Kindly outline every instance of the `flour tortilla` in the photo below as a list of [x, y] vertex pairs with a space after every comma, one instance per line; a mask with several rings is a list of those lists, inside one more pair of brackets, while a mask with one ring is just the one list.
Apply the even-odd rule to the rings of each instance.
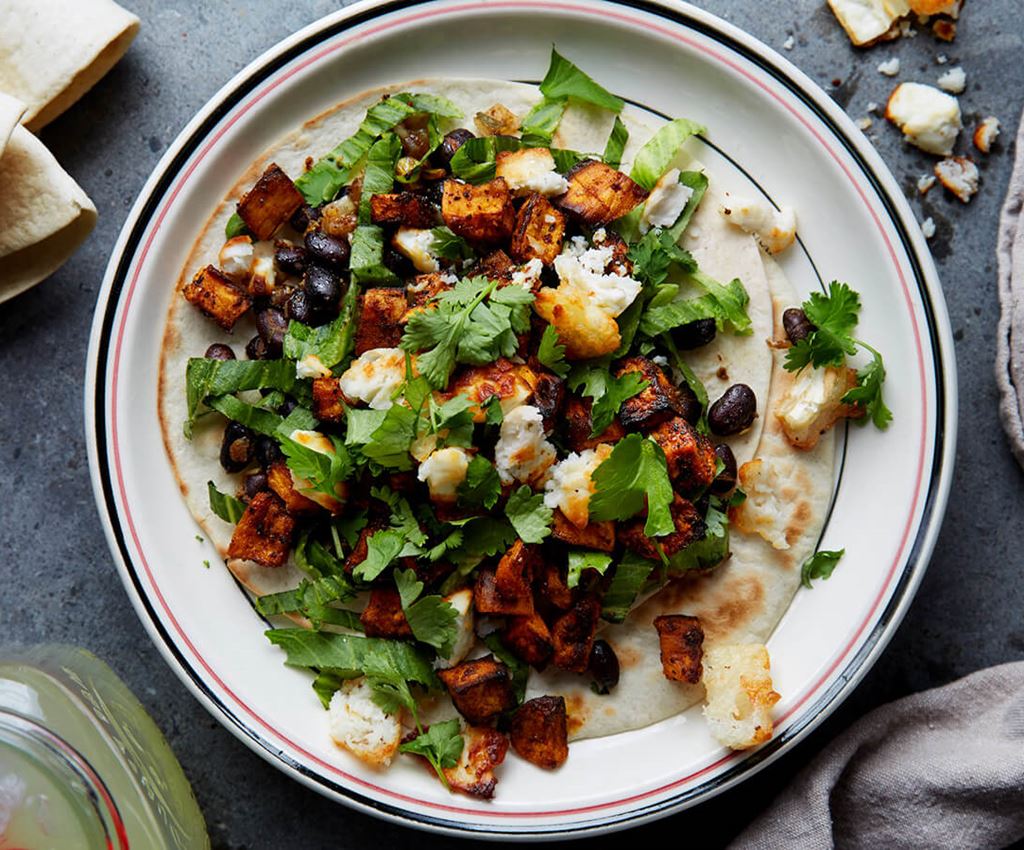
[[86, 194], [60, 166], [54, 157], [36, 137], [22, 126], [14, 126], [0, 157], [0, 245], [0, 302], [12, 297], [50, 275], [66, 261], [93, 229], [96, 219], [96, 209]]
[[1, 157], [8, 141], [15, 128], [19, 123], [27, 108], [25, 104], [16, 98], [0, 92], [0, 157]]
[[[565, 697], [570, 717], [570, 738], [575, 739], [599, 737], [646, 726], [682, 712], [703, 699], [704, 687], [666, 680], [661, 666], [659, 638], [652, 621], [661, 614], [687, 614], [699, 617], [705, 633], [705, 645], [766, 642], [800, 586], [800, 565], [814, 550], [826, 516], [832, 492], [835, 448], [835, 430], [826, 432], [812, 451], [798, 452], [789, 445], [773, 412], [793, 377], [783, 369], [784, 351], [775, 352], [774, 371], [765, 424], [755, 456], [774, 465], [785, 484], [786, 527], [793, 542], [787, 550], [776, 550], [759, 536], [731, 529], [731, 557], [713, 571], [676, 580], [630, 613], [623, 624], [606, 626], [600, 636], [612, 646], [620, 662], [620, 684], [607, 696], [593, 694], [586, 678], [554, 671], [531, 675], [528, 697], [557, 693]], [[797, 301], [795, 294], [776, 263], [765, 255], [764, 264], [773, 297], [776, 330], [782, 336], [781, 313]]]
[[[188, 358], [201, 355], [212, 342], [227, 343], [242, 357], [241, 345], [256, 332], [250, 320], [244, 320], [228, 335], [181, 298], [180, 291], [200, 268], [215, 263], [224, 238], [224, 227], [238, 199], [255, 181], [271, 161], [295, 178], [304, 171], [307, 156], [319, 156], [356, 131], [367, 109], [385, 94], [401, 91], [423, 91], [441, 94], [456, 103], [465, 113], [460, 125], [473, 129], [473, 116], [499, 102], [521, 117], [538, 101], [540, 94], [534, 86], [500, 81], [457, 79], [423, 79], [370, 90], [311, 120], [253, 163], [212, 216], [190, 254], [171, 301], [162, 352], [158, 403], [165, 445], [188, 508], [225, 558], [233, 527], [211, 513], [206, 484], [211, 478], [223, 492], [235, 493], [242, 477], [224, 472], [218, 460], [223, 421], [219, 416], [206, 417], [197, 424], [191, 444], [181, 431], [186, 414], [185, 371]], [[771, 295], [754, 238], [729, 226], [716, 212], [718, 204], [710, 192], [697, 214], [703, 236], [693, 246], [711, 265], [707, 270], [724, 281], [739, 276], [750, 293], [749, 313], [755, 330], [735, 344], [724, 333], [710, 349], [728, 345], [731, 382], [741, 381], [751, 386], [759, 399], [767, 398], [772, 371], [771, 354], [764, 341], [771, 335]], [[612, 122], [607, 111], [573, 103], [566, 111], [553, 144], [587, 152], [602, 150]], [[278, 569], [232, 558], [227, 565], [237, 579], [254, 594], [261, 595], [293, 588], [303, 577], [292, 561]], [[631, 134], [623, 155], [623, 171], [657, 127], [647, 115], [627, 105], [621, 117]], [[759, 417], [751, 431], [732, 439], [740, 464], [751, 458], [765, 417]], [[703, 168], [689, 153], [683, 152], [677, 166]], [[698, 361], [702, 372], [718, 370], [718, 361]], [[713, 245], [719, 239], [728, 247], [718, 251]]]
[[124, 54], [139, 29], [139, 19], [110, 0], [0, 0], [0, 90], [21, 99], [28, 107], [24, 121], [27, 128], [35, 133], [66, 110], [103, 77]]

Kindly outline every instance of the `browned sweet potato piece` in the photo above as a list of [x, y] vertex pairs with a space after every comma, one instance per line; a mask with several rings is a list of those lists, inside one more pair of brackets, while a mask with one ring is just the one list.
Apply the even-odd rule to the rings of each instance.
[[629, 372], [636, 372], [649, 383], [642, 391], [624, 402], [620, 408], [618, 416], [625, 428], [634, 429], [650, 430], [673, 416], [681, 416], [685, 411], [685, 405], [681, 392], [668, 378], [660, 367], [650, 359], [640, 356], [628, 357], [619, 363], [615, 371], [617, 378]]
[[567, 725], [567, 716], [565, 700], [563, 696], [541, 696], [523, 703], [512, 716], [509, 730], [512, 747], [520, 757], [542, 768], [553, 769], [564, 763], [568, 756]]
[[408, 307], [404, 289], [396, 287], [367, 289], [361, 297], [361, 307], [355, 340], [355, 353], [357, 357], [370, 349], [398, 347], [404, 328], [403, 320], [406, 314]]
[[236, 321], [250, 308], [252, 302], [246, 293], [214, 267], [210, 265], [201, 270], [183, 289], [183, 294], [186, 299], [225, 330], [231, 330]]
[[603, 233], [603, 238], [599, 239], [595, 236], [591, 239], [595, 247], [610, 247], [612, 251], [612, 257], [606, 267], [606, 272], [631, 276], [633, 272], [633, 263], [628, 257], [629, 245], [618, 233], [611, 230], [602, 230], [597, 233]]
[[242, 197], [237, 206], [237, 212], [252, 235], [258, 240], [266, 240], [300, 208], [304, 201], [303, 197], [287, 174], [275, 163], [271, 163], [266, 169], [255, 185]]
[[603, 521], [591, 521], [585, 528], [581, 529], [571, 522], [557, 507], [553, 512], [552, 533], [552, 538], [572, 546], [576, 546], [608, 552], [614, 551], [616, 537], [615, 522], [611, 520]]
[[415, 228], [430, 228], [438, 223], [438, 211], [424, 196], [405, 191], [406, 192], [373, 194], [370, 199], [371, 221], [376, 224], [400, 225]]
[[566, 176], [569, 184], [568, 190], [558, 201], [559, 206], [585, 223], [594, 226], [606, 224], [628, 213], [649, 195], [646, 191], [626, 175], [601, 162], [586, 160], [573, 167]]
[[601, 434], [591, 438], [591, 433], [593, 424], [591, 415], [592, 399], [569, 395], [564, 405], [563, 418], [566, 428], [566, 435], [568, 446], [572, 451], [579, 452], [592, 448], [603, 443], [614, 443], [625, 437], [626, 432], [618, 418], [613, 419], [611, 423]]
[[535, 570], [535, 580], [534, 584], [536, 597], [544, 600], [554, 607], [565, 610], [571, 607], [574, 601], [574, 591], [568, 587], [565, 569], [547, 558], [543, 558], [540, 565], [539, 569]]
[[507, 753], [509, 742], [506, 736], [492, 728], [471, 726], [463, 730], [464, 744], [463, 751], [458, 762], [454, 767], [442, 769], [451, 788], [482, 799], [492, 799], [497, 782], [494, 771], [503, 761]]
[[565, 216], [542, 195], [534, 192], [520, 208], [516, 216], [515, 227], [510, 246], [512, 258], [521, 263], [537, 258], [547, 265], [552, 263], [561, 251], [565, 230]]
[[425, 307], [434, 298], [443, 292], [453, 287], [444, 281], [439, 273], [429, 273], [415, 276], [406, 287], [407, 300], [410, 310]]
[[660, 546], [666, 557], [671, 557], [691, 544], [703, 538], [706, 531], [706, 527], [702, 518], [692, 503], [677, 494], [670, 508], [676, 530], [671, 534], [651, 539], [644, 533], [645, 517], [641, 516], [625, 522], [620, 522], [618, 528], [618, 539], [630, 550], [642, 556], [655, 561], [662, 560], [654, 542]]
[[482, 569], [477, 571], [474, 587], [474, 606], [477, 612], [488, 614], [513, 615], [526, 615], [534, 612], [532, 598], [519, 597], [514, 599], [507, 599], [502, 595], [498, 593], [494, 570]]
[[660, 644], [660, 655], [665, 677], [671, 680], [695, 684], [700, 681], [702, 673], [702, 665], [704, 633], [698, 617], [684, 615], [660, 615], [652, 621], [658, 632]]
[[371, 517], [367, 524], [359, 532], [355, 546], [346, 558], [344, 565], [345, 572], [350, 573], [365, 560], [368, 554], [368, 538], [377, 531], [387, 526], [387, 522], [377, 517]]
[[485, 723], [515, 706], [515, 699], [510, 672], [504, 663], [495, 659], [492, 654], [484, 657], [463, 662], [455, 666], [438, 671], [438, 675], [447, 689], [457, 710], [472, 724]]
[[551, 629], [552, 641], [554, 649], [552, 661], [557, 667], [572, 672], [582, 673], [587, 669], [601, 610], [600, 602], [593, 596], [585, 596], [555, 621]]
[[291, 471], [284, 461], [277, 461], [267, 468], [268, 486], [284, 503], [287, 510], [293, 514], [314, 513], [322, 509], [319, 505], [298, 492], [295, 488]]
[[506, 241], [512, 234], [515, 221], [515, 212], [510, 191], [504, 179], [497, 178], [478, 186], [451, 179], [446, 180], [443, 187], [442, 206], [442, 216], [446, 225], [454, 232], [472, 242], [490, 244]]
[[367, 637], [397, 638], [413, 638], [413, 633], [402, 608], [400, 596], [397, 590], [390, 588], [375, 588], [370, 593], [368, 603], [359, 618]]
[[529, 545], [517, 539], [500, 560], [495, 573], [495, 584], [498, 594], [506, 599], [519, 599], [531, 596], [531, 588], [535, 566], [539, 563], [538, 548], [534, 545]]
[[312, 386], [313, 412], [318, 420], [339, 423], [345, 420], [345, 410], [343, 402], [343, 397], [338, 379], [333, 377], [314, 378]]
[[251, 560], [268, 567], [279, 567], [283, 565], [290, 551], [296, 524], [295, 518], [289, 514], [281, 500], [268, 490], [257, 494], [248, 505], [236, 527], [228, 548], [228, 557]]
[[668, 473], [677, 488], [689, 493], [704, 489], [714, 481], [716, 466], [716, 457], [714, 445], [710, 439], [696, 430], [691, 424], [681, 417], [674, 417], [661, 424], [650, 433], [650, 437], [661, 447], [666, 456]]
[[553, 373], [539, 369], [534, 371], [535, 375], [532, 404], [537, 407], [543, 417], [545, 430], [552, 431], [558, 425], [566, 394], [565, 381]]
[[534, 613], [529, 615], [508, 617], [506, 626], [502, 633], [502, 642], [514, 654], [524, 662], [538, 667], [546, 662], [552, 653], [552, 641], [550, 631], [542, 618], [538, 614]]
[[510, 281], [515, 270], [515, 265], [507, 254], [503, 250], [499, 249], [492, 252], [480, 260], [472, 273], [486, 277], [491, 280]]
[[526, 364], [516, 364], [505, 358], [500, 358], [490, 365], [463, 367], [453, 375], [446, 394], [449, 398], [461, 394], [467, 395], [474, 404], [472, 410], [475, 423], [485, 421], [486, 412], [482, 407], [492, 396], [513, 406], [527, 402], [532, 398], [537, 377], [536, 373]]

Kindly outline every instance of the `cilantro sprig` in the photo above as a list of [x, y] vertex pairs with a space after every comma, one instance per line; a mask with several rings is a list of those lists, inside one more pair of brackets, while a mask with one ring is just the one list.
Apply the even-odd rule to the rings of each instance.
[[646, 508], [648, 514], [643, 533], [650, 537], [662, 536], [674, 532], [675, 526], [669, 509], [674, 496], [664, 453], [657, 443], [638, 434], [630, 434], [616, 444], [608, 458], [593, 472], [592, 479], [596, 489], [589, 502], [590, 518], [598, 520], [622, 520], [631, 518]]
[[601, 365], [581, 365], [569, 372], [568, 385], [574, 391], [580, 391], [583, 395], [592, 399], [591, 414], [592, 427], [591, 436], [596, 437], [610, 425], [624, 402], [636, 395], [648, 386], [648, 382], [635, 372], [627, 372], [618, 377], [611, 375], [607, 368]]
[[796, 372], [810, 365], [815, 368], [844, 365], [848, 356], [854, 355], [859, 347], [871, 353], [871, 361], [857, 373], [858, 384], [843, 396], [842, 402], [860, 407], [877, 428], [884, 430], [892, 420], [892, 413], [883, 400], [883, 389], [886, 373], [882, 356], [875, 348], [854, 336], [859, 319], [861, 304], [859, 294], [845, 283], [832, 280], [826, 293], [814, 292], [801, 306], [809, 321], [815, 326], [815, 330], [792, 346], [787, 352], [784, 365], [788, 371]]
[[812, 588], [812, 580], [818, 579], [823, 580], [830, 578], [838, 563], [845, 553], [845, 548], [838, 550], [820, 550], [814, 553], [805, 560], [801, 567], [801, 582], [804, 587]]
[[464, 746], [464, 739], [461, 733], [461, 725], [457, 717], [447, 721], [433, 724], [423, 731], [414, 739], [400, 745], [400, 752], [420, 755], [429, 762], [446, 788], [450, 787], [443, 770], [455, 767], [462, 753]]

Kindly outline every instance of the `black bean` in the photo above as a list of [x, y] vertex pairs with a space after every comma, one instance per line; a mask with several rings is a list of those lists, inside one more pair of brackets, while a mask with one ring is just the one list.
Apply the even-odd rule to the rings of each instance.
[[230, 347], [225, 344], [219, 343], [214, 343], [209, 346], [205, 353], [205, 358], [221, 361], [228, 361], [236, 359], [234, 352]]
[[277, 461], [283, 458], [283, 454], [276, 440], [266, 435], [260, 435], [256, 437], [254, 451], [255, 459], [264, 470]]
[[349, 243], [345, 240], [335, 238], [320, 230], [310, 230], [305, 235], [304, 244], [311, 260], [323, 266], [336, 272], [344, 271], [348, 265], [350, 250]]
[[711, 493], [721, 496], [725, 496], [731, 493], [737, 484], [737, 462], [731, 448], [725, 443], [715, 445], [715, 451], [717, 458], [723, 463], [723, 468], [709, 488]]
[[588, 664], [588, 669], [594, 680], [595, 688], [599, 694], [606, 694], [618, 684], [620, 672], [618, 659], [612, 648], [605, 640], [594, 640]]
[[305, 232], [308, 227], [319, 220], [321, 216], [321, 207], [314, 207], [307, 205], [303, 205], [295, 212], [290, 220], [290, 223], [294, 229], [300, 233]]
[[791, 343], [795, 344], [808, 336], [817, 329], [815, 325], [811, 323], [804, 312], [801, 308], [787, 308], [783, 314], [783, 324], [787, 337]]
[[277, 358], [281, 356], [283, 344], [289, 323], [282, 311], [273, 307], [269, 307], [260, 311], [256, 315], [256, 325], [259, 335], [267, 345], [268, 349], [274, 353]]
[[246, 477], [243, 484], [243, 489], [246, 500], [252, 500], [259, 492], [269, 489], [268, 475], [264, 472], [260, 471], [252, 474]]
[[247, 467], [253, 458], [255, 435], [250, 429], [240, 423], [232, 421], [228, 423], [224, 433], [220, 455], [220, 463], [227, 472], [238, 472]]
[[432, 159], [439, 167], [450, 168], [451, 158], [464, 143], [475, 137], [471, 130], [460, 128], [452, 131], [445, 135], [438, 149], [434, 152]]
[[283, 242], [278, 242], [275, 247], [274, 259], [278, 269], [288, 275], [301, 276], [305, 270], [307, 258], [306, 250], [302, 247]]
[[296, 290], [289, 298], [285, 308], [285, 313], [288, 318], [309, 325], [314, 325], [322, 323], [322, 311], [318, 310], [314, 300], [303, 290]]
[[247, 357], [251, 360], [256, 360], [275, 359], [279, 355], [274, 352], [269, 344], [257, 333], [246, 345], [245, 349]]
[[318, 265], [312, 265], [307, 269], [304, 281], [304, 289], [314, 308], [320, 313], [329, 312], [333, 315], [337, 314], [341, 292], [341, 285], [338, 276], [332, 272]]
[[425, 182], [421, 190], [424, 197], [431, 203], [439, 208], [441, 207], [443, 194], [444, 180], [436, 180], [431, 182]]
[[277, 407], [277, 412], [283, 416], [288, 416], [298, 405], [297, 401], [293, 398], [287, 396], [284, 401]]
[[430, 145], [428, 130], [425, 128], [419, 128], [410, 131], [401, 136], [401, 142], [404, 155], [412, 158], [418, 160], [425, 156], [429, 149]]
[[708, 421], [712, 433], [721, 436], [727, 436], [740, 433], [750, 427], [757, 414], [757, 401], [753, 390], [745, 384], [734, 384], [709, 408]]
[[400, 278], [404, 280], [416, 274], [416, 270], [409, 259], [404, 255], [393, 248], [390, 244], [385, 244], [383, 252], [383, 264], [393, 272]]
[[715, 339], [717, 331], [715, 320], [710, 318], [692, 321], [677, 328], [670, 335], [679, 349], [692, 350], [707, 345]]

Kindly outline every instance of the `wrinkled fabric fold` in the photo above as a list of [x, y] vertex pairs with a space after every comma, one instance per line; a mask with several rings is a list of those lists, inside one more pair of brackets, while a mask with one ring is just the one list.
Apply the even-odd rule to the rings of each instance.
[[829, 850], [833, 848], [964, 848], [1003, 847], [1024, 838], [1024, 661], [986, 669], [946, 686], [916, 694], [876, 709], [835, 739], [731, 845], [731, 850]]

